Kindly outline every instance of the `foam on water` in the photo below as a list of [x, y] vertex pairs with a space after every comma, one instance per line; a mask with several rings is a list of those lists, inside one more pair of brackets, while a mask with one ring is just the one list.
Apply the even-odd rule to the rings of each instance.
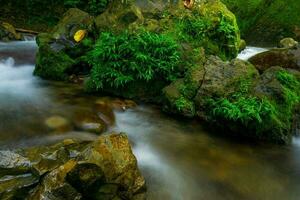
[[243, 60], [247, 60], [255, 55], [259, 54], [260, 53], [264, 52], [268, 50], [269, 49], [265, 48], [256, 47], [249, 46], [239, 54], [237, 58]]

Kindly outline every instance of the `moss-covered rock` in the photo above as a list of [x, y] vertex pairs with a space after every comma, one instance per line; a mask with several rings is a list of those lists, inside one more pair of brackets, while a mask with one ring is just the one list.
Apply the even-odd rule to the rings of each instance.
[[[36, 60], [36, 66], [34, 74], [39, 76], [45, 79], [58, 80], [68, 80], [69, 76], [74, 73], [77, 73], [78, 69], [76, 68], [80, 68], [85, 67], [76, 65], [81, 62], [80, 56], [81, 56], [89, 49], [91, 45], [91, 41], [94, 36], [94, 18], [89, 15], [89, 14], [78, 9], [73, 8], [66, 12], [61, 20], [53, 29], [50, 33], [43, 33], [39, 35], [38, 34], [37, 43], [39, 47]], [[79, 41], [75, 41], [74, 35], [81, 30], [84, 32], [83, 40]], [[79, 71], [85, 71], [80, 69]]]
[[230, 62], [225, 62], [216, 57], [210, 56], [203, 64], [193, 68], [190, 73], [187, 72], [185, 77], [174, 82], [164, 89], [165, 103], [168, 112], [175, 113], [190, 117], [197, 116], [223, 131], [227, 134], [245, 138], [250, 138], [256, 140], [264, 140], [279, 143], [289, 143], [293, 135], [292, 126], [293, 121], [297, 124], [293, 117], [298, 115], [295, 107], [299, 104], [300, 94], [299, 72], [295, 71], [287, 71], [280, 67], [270, 68], [260, 75], [255, 67], [249, 63], [239, 60], [233, 60]]
[[21, 40], [21, 36], [20, 34], [16, 32], [15, 27], [10, 24], [6, 22], [1, 22], [0, 20], [0, 41], [4, 41], [7, 42], [13, 40]]

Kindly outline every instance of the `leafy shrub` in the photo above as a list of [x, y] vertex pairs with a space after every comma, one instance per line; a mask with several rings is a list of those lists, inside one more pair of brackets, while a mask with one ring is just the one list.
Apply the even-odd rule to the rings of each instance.
[[248, 97], [240, 96], [236, 99], [232, 100], [226, 98], [222, 98], [215, 100], [209, 98], [208, 103], [211, 108], [211, 115], [215, 118], [220, 119], [224, 119], [227, 121], [241, 122], [246, 128], [250, 122], [261, 123], [267, 118], [276, 113], [275, 107], [266, 99], [259, 99], [255, 97]]
[[99, 91], [107, 87], [117, 89], [124, 88], [130, 84], [138, 82], [144, 82], [145, 84], [156, 80], [169, 82], [177, 78], [178, 74], [178, 65], [180, 57], [177, 44], [170, 36], [143, 31], [134, 34], [126, 32], [126, 31], [119, 34], [115, 34], [107, 32], [102, 32], [96, 43], [94, 49], [87, 54], [86, 59], [89, 64], [92, 65], [91, 76], [86, 86], [88, 91]]
[[194, 14], [193, 18], [189, 16], [184, 16], [183, 18], [178, 20], [177, 25], [177, 34], [181, 40], [186, 41], [192, 41], [197, 46], [202, 46], [211, 54], [215, 54], [219, 55], [223, 59], [232, 58], [236, 57], [237, 53], [237, 49], [235, 49], [236, 32], [236, 28], [224, 15], [220, 14], [220, 21], [217, 23], [208, 18]]

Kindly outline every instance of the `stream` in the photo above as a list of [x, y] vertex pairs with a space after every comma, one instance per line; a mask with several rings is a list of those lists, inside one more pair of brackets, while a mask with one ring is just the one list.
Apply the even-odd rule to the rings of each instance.
[[[98, 114], [103, 117], [103, 121], [115, 121], [108, 126], [107, 132], [116, 131], [126, 132], [131, 140], [134, 152], [138, 160], [139, 166], [147, 182], [149, 200], [261, 200], [299, 200], [300, 194], [300, 139], [295, 137], [292, 144], [287, 146], [251, 144], [231, 139], [227, 139], [209, 131], [199, 121], [176, 119], [161, 112], [158, 107], [150, 105], [139, 105], [134, 108], [125, 111], [115, 110], [113, 119], [109, 118], [105, 110], [97, 110]], [[73, 138], [87, 140], [94, 140], [98, 135], [71, 128], [64, 132], [59, 133], [49, 129], [45, 122], [49, 117], [56, 116], [62, 117], [71, 124], [76, 116], [95, 112], [94, 103], [101, 97], [85, 94], [82, 87], [77, 85], [42, 80], [32, 75], [34, 68], [34, 61], [36, 49], [35, 41], [24, 41], [22, 42], [0, 43], [0, 149], [22, 148], [31, 146], [51, 144], [66, 138]], [[267, 49], [249, 47], [240, 54], [238, 58], [246, 60], [250, 57]]]

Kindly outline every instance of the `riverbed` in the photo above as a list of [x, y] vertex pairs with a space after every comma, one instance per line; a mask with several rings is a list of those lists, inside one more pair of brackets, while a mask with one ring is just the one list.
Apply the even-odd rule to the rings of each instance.
[[[141, 170], [147, 181], [148, 193], [148, 199], [153, 200], [249, 200], [298, 200], [300, 196], [300, 139], [295, 138], [292, 144], [287, 146], [252, 144], [220, 136], [221, 134], [211, 132], [200, 121], [179, 119], [167, 115], [161, 112], [159, 107], [151, 105], [141, 105], [125, 111], [113, 110], [114, 116], [110, 116], [103, 110], [95, 110], [95, 102], [103, 97], [83, 93], [83, 88], [79, 85], [48, 81], [43, 80], [32, 75], [34, 68], [34, 59], [36, 51], [35, 41], [24, 41], [22, 42], [0, 43], [0, 149], [6, 149], [19, 148], [31, 146], [51, 144], [66, 138], [74, 138], [82, 140], [94, 140], [98, 135], [81, 131], [71, 127], [70, 129], [59, 133], [50, 129], [44, 121], [54, 116], [59, 116], [72, 123], [75, 117], [86, 113], [97, 113], [107, 125], [107, 133], [114, 131], [126, 132], [130, 139]], [[245, 60], [259, 52], [267, 50], [254, 47], [249, 47], [238, 56]]]

